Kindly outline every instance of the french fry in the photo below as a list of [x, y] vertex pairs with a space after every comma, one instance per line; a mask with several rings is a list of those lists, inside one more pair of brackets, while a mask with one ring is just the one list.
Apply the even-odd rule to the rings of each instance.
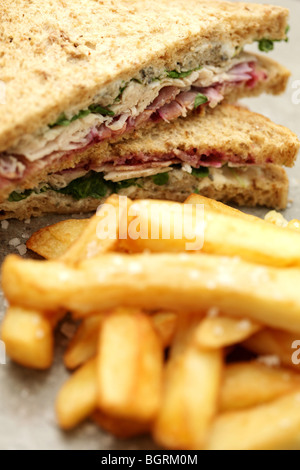
[[223, 383], [221, 388], [220, 411], [223, 412], [235, 411], [257, 406], [271, 401], [281, 396], [292, 392], [300, 387], [300, 375], [286, 369], [280, 368], [270, 368], [253, 360], [252, 362], [232, 364], [227, 366], [225, 370]]
[[[127, 213], [128, 207], [130, 207], [131, 202], [128, 198], [125, 205], [120, 208], [120, 201], [118, 195], [111, 195], [106, 201], [98, 210], [96, 215], [91, 218], [87, 226], [81, 235], [70, 248], [61, 258], [61, 260], [68, 264], [77, 264], [84, 259], [94, 258], [103, 253], [114, 250], [118, 246], [119, 225], [122, 215]], [[105, 232], [105, 238], [100, 237], [98, 232], [101, 222], [107, 230]], [[109, 217], [111, 208], [114, 212], [114, 219], [110, 218], [107, 224], [105, 222]]]
[[[90, 417], [103, 429], [120, 438], [134, 437], [150, 432], [158, 444], [169, 449], [191, 450], [202, 449], [274, 449], [300, 445], [300, 399], [299, 350], [295, 351], [300, 331], [300, 299], [298, 292], [300, 277], [300, 221], [287, 222], [279, 213], [270, 213], [264, 221], [198, 195], [193, 195], [183, 204], [150, 200], [134, 202], [112, 195], [91, 220], [69, 220], [42, 230], [32, 236], [27, 246], [49, 260], [41, 262], [24, 260], [14, 256], [8, 257], [3, 266], [2, 285], [10, 306], [1, 331], [7, 352], [13, 360], [26, 366], [42, 370], [50, 367], [53, 357], [53, 330], [66, 311], [82, 321], [64, 356], [65, 365], [70, 369], [78, 369], [63, 386], [57, 398], [56, 408], [59, 425], [66, 430], [71, 429]], [[272, 356], [290, 369], [268, 367], [267, 358], [250, 362], [224, 365], [225, 348], [240, 344], [259, 355]], [[133, 227], [142, 234], [146, 226], [148, 237], [131, 237]], [[196, 204], [204, 204], [204, 220], [198, 217]], [[164, 225], [170, 217], [170, 234], [165, 238]], [[191, 254], [183, 253], [197, 243], [201, 243]], [[164, 348], [169, 348], [164, 375]], [[220, 316], [206, 315], [209, 309], [220, 312]], [[110, 207], [116, 219], [112, 224]], [[183, 222], [191, 229], [186, 234]], [[204, 224], [204, 241], [200, 236]]]
[[39, 312], [32, 310], [26, 310], [15, 307], [10, 307], [7, 312], [2, 323], [1, 334], [1, 338], [5, 344], [7, 355], [14, 361], [25, 367], [40, 370], [48, 369], [51, 365], [53, 360], [54, 338], [53, 337], [53, 321], [49, 320], [46, 316], [42, 316]]
[[289, 442], [293, 442], [295, 436], [299, 436], [300, 422], [300, 388], [299, 390], [279, 398], [270, 403], [246, 410], [242, 411], [223, 414], [216, 419], [212, 426], [206, 450], [274, 450], [285, 446], [289, 446]]
[[104, 319], [100, 333], [97, 374], [98, 392], [98, 407], [106, 414], [120, 418], [146, 423], [151, 422], [158, 412], [161, 396], [163, 361], [163, 349], [149, 317], [139, 312], [124, 309], [111, 314]]
[[[112, 238], [105, 240], [99, 239], [97, 235], [97, 227], [100, 222], [106, 216], [105, 209], [101, 208], [99, 213], [90, 220], [71, 220], [60, 223], [42, 230], [33, 235], [26, 246], [39, 254], [49, 259], [58, 258], [63, 262], [73, 264], [78, 263], [80, 259], [92, 257], [116, 247], [117, 239], [118, 225], [119, 217], [116, 221], [115, 232], [110, 234]], [[22, 336], [15, 333], [19, 327], [13, 323], [14, 316], [10, 316], [9, 320], [6, 325], [5, 332], [7, 337], [14, 337], [13, 341], [14, 347], [9, 347], [8, 354], [12, 353], [15, 361], [25, 365], [23, 357], [27, 358], [27, 353], [25, 349], [25, 343], [29, 348], [31, 339], [31, 327], [23, 329]], [[66, 359], [66, 364], [71, 368], [76, 367], [80, 364], [82, 359], [91, 357], [93, 348], [92, 341], [89, 345], [81, 343], [78, 347], [74, 346], [67, 354]], [[111, 196], [106, 203], [111, 205], [116, 209], [116, 213], [124, 209], [119, 207], [119, 200], [117, 196]], [[52, 321], [51, 316], [45, 319], [43, 311], [48, 311], [48, 306], [44, 309], [40, 309], [40, 323], [44, 325], [48, 321]], [[30, 356], [26, 363], [28, 367], [36, 367], [40, 360]], [[45, 346], [42, 345], [43, 342], [41, 338], [39, 344], [40, 349], [44, 348], [47, 352], [49, 347], [47, 335], [44, 336]], [[28, 312], [24, 309], [24, 318], [23, 322], [29, 324], [28, 319]], [[18, 318], [21, 318], [22, 308], [18, 308]], [[43, 364], [49, 364], [50, 360], [42, 362], [42, 357], [40, 361]], [[37, 320], [38, 312], [35, 310], [35, 319]], [[52, 318], [55, 324], [55, 315], [53, 314]], [[24, 348], [24, 354], [22, 354], [22, 348]], [[23, 305], [22, 301], [17, 304]], [[62, 318], [63, 313], [59, 314]], [[82, 357], [78, 357], [81, 353]], [[9, 329], [12, 329], [11, 334]], [[71, 244], [75, 241], [74, 245]]]
[[[66, 356], [65, 365], [70, 369], [76, 368], [75, 363], [83, 361], [83, 363], [86, 357], [89, 353], [91, 357], [97, 354], [97, 345], [99, 328], [95, 329], [93, 326], [95, 322], [97, 322], [96, 318], [105, 314], [98, 315], [100, 316], [94, 315], [83, 319], [81, 324], [68, 349], [66, 355], [71, 356], [69, 360]], [[166, 348], [170, 346], [174, 337], [177, 319], [177, 314], [169, 312], [158, 312], [150, 316], [155, 330], [160, 338], [163, 347]], [[81, 318], [81, 316], [73, 313], [73, 316], [76, 320]]]
[[273, 329], [266, 329], [260, 332], [259, 332], [244, 342], [243, 346], [253, 352], [260, 355], [275, 356], [284, 365], [295, 369], [299, 371], [299, 365], [293, 363], [292, 358], [294, 351], [292, 348], [294, 341], [299, 339], [296, 332], [289, 332]]
[[204, 349], [220, 349], [240, 343], [262, 329], [262, 326], [254, 322], [247, 320], [224, 317], [214, 317], [212, 318], [208, 317], [204, 319], [196, 330], [195, 335], [195, 344]]
[[[183, 252], [187, 250], [199, 250], [204, 253], [228, 256], [238, 256], [246, 261], [276, 267], [283, 267], [300, 266], [300, 246], [298, 234], [293, 231], [288, 230], [269, 224], [258, 218], [250, 217], [239, 217], [226, 211], [222, 212], [211, 207], [205, 207], [203, 220], [195, 205], [151, 200], [137, 201], [131, 205], [129, 212], [133, 214], [129, 218], [127, 239], [121, 242], [121, 246], [127, 250], [135, 253], [147, 250], [154, 252]], [[132, 229], [138, 223], [143, 236], [136, 239]], [[185, 215], [183, 211], [190, 208]]]
[[21, 259], [12, 255], [7, 258], [3, 265], [2, 276], [3, 289], [9, 301], [13, 304], [22, 303], [26, 308], [55, 310], [62, 307], [83, 316], [109, 310], [120, 306], [138, 308], [146, 310], [186, 311], [207, 310], [213, 306], [217, 307], [225, 315], [241, 318], [241, 316], [274, 328], [300, 333], [300, 299], [297, 288], [300, 284], [300, 269], [284, 269], [255, 266], [240, 260], [209, 255], [144, 254], [135, 256], [116, 254], [105, 254], [99, 259], [93, 259], [83, 262], [77, 269], [65, 266], [62, 262], [54, 261], [41, 262]]
[[[173, 202], [152, 200], [143, 200], [141, 201], [135, 201], [130, 207], [128, 211], [128, 230], [127, 237], [120, 241], [120, 247], [126, 251], [135, 253], [147, 250], [154, 252], [178, 252], [185, 251], [188, 244], [196, 246], [193, 250], [198, 250], [202, 248], [203, 242], [199, 227], [202, 221], [196, 217], [196, 211], [194, 207], [187, 207], [182, 204]], [[189, 229], [189, 233], [183, 230], [183, 221]], [[197, 248], [197, 236], [200, 232], [199, 248]], [[137, 226], [138, 228], [138, 233], [134, 233]]]
[[170, 346], [175, 334], [178, 315], [174, 313], [170, 313], [164, 312], [166, 313], [158, 313], [154, 314], [151, 318], [153, 322], [153, 325], [160, 338], [162, 342], [163, 347], [166, 348]]
[[69, 345], [64, 355], [64, 364], [68, 369], [72, 370], [82, 365], [97, 354], [99, 333], [103, 317], [102, 315], [95, 315], [87, 318], [83, 320], [76, 333]]
[[126, 420], [109, 416], [98, 410], [92, 415], [92, 418], [96, 424], [102, 428], [105, 431], [111, 434], [120, 439], [127, 439], [143, 435], [148, 433], [150, 429], [149, 425], [143, 423]]
[[28, 249], [47, 259], [56, 259], [65, 254], [70, 247], [80, 236], [88, 224], [88, 219], [76, 220], [78, 219], [73, 219], [69, 220], [63, 221], [51, 226], [46, 227], [33, 234], [26, 244]]
[[62, 429], [69, 430], [73, 428], [92, 415], [97, 409], [97, 361], [94, 357], [74, 373], [64, 385], [60, 391], [56, 401], [56, 411], [59, 424]]
[[254, 223], [262, 220], [255, 216], [249, 215], [237, 209], [231, 207], [213, 199], [208, 198], [204, 196], [196, 194], [192, 194], [186, 199], [185, 204], [195, 204], [204, 205], [206, 210], [212, 209], [222, 214], [225, 214], [237, 217], [241, 219], [244, 219]]
[[178, 331], [168, 364], [166, 372], [163, 399], [158, 417], [154, 424], [153, 435], [156, 442], [168, 449], [194, 450], [204, 445], [209, 428], [213, 419], [217, 413], [219, 388], [221, 382], [222, 360], [222, 354], [221, 350], [207, 351], [201, 350], [193, 345], [193, 326], [198, 324], [201, 318], [192, 315], [182, 316], [178, 325]]

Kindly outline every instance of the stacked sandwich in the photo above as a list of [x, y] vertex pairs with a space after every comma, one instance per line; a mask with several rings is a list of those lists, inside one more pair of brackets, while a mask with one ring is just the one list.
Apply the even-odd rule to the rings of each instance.
[[276, 95], [285, 90], [289, 76], [286, 69], [263, 55], [250, 54], [243, 50], [246, 45], [257, 41], [260, 50], [271, 50], [274, 41], [287, 40], [288, 10], [275, 6], [195, 0], [138, 0], [131, 2], [124, 0], [71, 0], [46, 2], [19, 0], [3, 0], [1, 7], [0, 58], [0, 80], [5, 84], [6, 104], [1, 106], [0, 123], [0, 218], [25, 218], [51, 212], [62, 213], [90, 211], [98, 206], [102, 199], [115, 192], [135, 198], [164, 198], [182, 201], [193, 191], [228, 202], [284, 208], [287, 202], [288, 180], [282, 165], [292, 166], [300, 146], [297, 137], [288, 130], [240, 107], [231, 105], [240, 98], [259, 95], [264, 92]]

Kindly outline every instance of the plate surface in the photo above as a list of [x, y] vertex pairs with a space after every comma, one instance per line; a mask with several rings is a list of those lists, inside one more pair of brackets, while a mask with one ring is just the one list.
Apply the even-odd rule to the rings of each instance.
[[[68, 376], [62, 364], [61, 355], [69, 340], [58, 332], [56, 357], [54, 365], [50, 372], [40, 373], [29, 371], [7, 361], [7, 365], [0, 365], [0, 449], [22, 450], [37, 449], [60, 449], [119, 450], [156, 449], [154, 443], [148, 438], [120, 441], [102, 432], [91, 423], [87, 423], [75, 431], [67, 434], [60, 431], [56, 424], [54, 410], [54, 401], [58, 391]], [[292, 102], [296, 90], [292, 88], [292, 84], [298, 79], [300, 89], [300, 63], [299, 59], [300, 29], [298, 23], [300, 16], [300, 1], [293, 0], [269, 1], [265, 0], [259, 3], [271, 3], [285, 6], [291, 9], [291, 30], [289, 34], [290, 40], [289, 44], [281, 43], [276, 44], [275, 51], [269, 54], [292, 70], [292, 77], [288, 88], [285, 94], [279, 97], [265, 96], [258, 98], [244, 101], [252, 110], [264, 114], [277, 123], [287, 126], [300, 136], [300, 103]], [[7, 231], [0, 228], [1, 237], [0, 252], [0, 264], [8, 253], [17, 253], [15, 248], [9, 245], [9, 241], [17, 237], [25, 242], [32, 233], [42, 227], [66, 218], [61, 216], [50, 216], [34, 220], [27, 225], [18, 221], [10, 221]], [[285, 213], [288, 219], [300, 218], [300, 159], [296, 166], [288, 172], [291, 180], [290, 203]], [[0, 322], [3, 316], [5, 307], [2, 292], [0, 290]], [[264, 216], [265, 210], [261, 209], [250, 212], [260, 216]], [[300, 93], [297, 94], [300, 102]], [[253, 50], [258, 50], [256, 45]]]

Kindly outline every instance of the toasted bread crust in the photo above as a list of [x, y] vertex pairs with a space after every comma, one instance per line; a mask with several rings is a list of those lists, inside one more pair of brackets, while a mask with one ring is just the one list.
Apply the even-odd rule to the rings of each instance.
[[275, 6], [195, 0], [151, 0], [137, 0], [133, 2], [126, 0], [63, 0], [42, 1], [38, 0], [1, 0], [0, 56], [1, 80], [6, 84], [6, 105], [0, 115], [0, 152], [10, 147], [24, 134], [32, 134], [57, 119], [62, 112], [84, 109], [99, 92], [108, 90], [117, 92], [121, 83], [137, 75], [141, 70], [149, 67], [173, 70], [179, 62], [185, 67], [193, 67], [201, 56], [203, 63], [217, 63], [225, 59], [223, 45], [232, 47], [241, 46], [264, 37], [272, 39], [284, 39], [289, 13], [287, 9]]
[[[281, 167], [274, 165], [269, 165], [256, 172], [252, 169], [244, 173], [249, 177], [250, 184], [246, 186], [242, 185], [239, 178], [221, 179], [212, 181], [208, 178], [200, 183], [201, 187], [199, 193], [205, 196], [228, 203], [234, 203], [241, 206], [265, 206], [280, 210], [286, 207], [288, 199], [288, 189], [289, 185], [286, 173]], [[33, 195], [25, 200], [18, 202], [6, 202], [0, 205], [0, 219], [16, 218], [22, 220], [51, 213], [64, 214], [87, 213], [95, 210], [104, 200], [88, 198], [77, 201], [71, 197], [52, 191], [37, 195]], [[169, 183], [163, 186], [158, 186], [148, 177], [142, 188], [132, 186], [119, 192], [120, 195], [126, 195], [133, 199], [164, 199], [182, 202], [199, 186], [199, 179], [180, 170], [175, 170], [170, 173]]]

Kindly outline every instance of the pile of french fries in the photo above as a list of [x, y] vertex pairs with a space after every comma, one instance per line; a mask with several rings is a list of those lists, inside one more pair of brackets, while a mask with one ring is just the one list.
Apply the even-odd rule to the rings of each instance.
[[[64, 431], [72, 429], [87, 419], [92, 419], [103, 429], [120, 438], [128, 438], [149, 432], [161, 447], [168, 449], [193, 450], [200, 449], [283, 449], [300, 447], [300, 366], [292, 359], [295, 341], [300, 339], [300, 222], [285, 223], [277, 213], [270, 213], [264, 221], [198, 195], [192, 195], [185, 204], [204, 204], [205, 239], [201, 251], [185, 252], [186, 239], [176, 239], [177, 210], [183, 210], [181, 204], [152, 201], [127, 201], [127, 211], [131, 208], [141, 216], [156, 204], [161, 217], [156, 217], [156, 232], [162, 234], [161, 225], [168, 207], [173, 212], [170, 239], [118, 239], [119, 227], [115, 226], [105, 241], [97, 237], [97, 226], [105, 214], [102, 208], [91, 220], [71, 220], [40, 230], [27, 243], [27, 247], [48, 260], [44, 261], [25, 260], [13, 255], [7, 257], [2, 270], [2, 284], [9, 306], [2, 326], [1, 337], [12, 360], [26, 367], [42, 370], [48, 369], [53, 362], [54, 330], [67, 313], [81, 322], [64, 355], [64, 364], [73, 373], [61, 389], [56, 402], [58, 423]], [[115, 207], [121, 224], [125, 212], [117, 196], [113, 195], [105, 202]]]

